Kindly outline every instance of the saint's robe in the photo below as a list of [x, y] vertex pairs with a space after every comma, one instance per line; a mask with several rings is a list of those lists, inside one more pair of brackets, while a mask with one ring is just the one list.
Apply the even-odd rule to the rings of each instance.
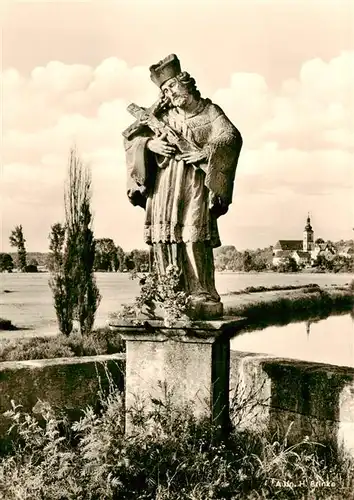
[[152, 134], [148, 129], [141, 131], [125, 143], [128, 173], [128, 195], [132, 204], [144, 207], [146, 212], [144, 238], [146, 243], [152, 247], [153, 258], [160, 273], [164, 273], [169, 264], [177, 265], [181, 271], [184, 290], [195, 296], [203, 296], [208, 300], [220, 300], [215, 288], [214, 279], [214, 266], [212, 249], [221, 245], [217, 224], [217, 218], [226, 212], [232, 200], [233, 187], [236, 168], [242, 144], [241, 135], [219, 107], [207, 99], [200, 99], [193, 114], [186, 116], [183, 111], [177, 108], [172, 108], [161, 118], [174, 129], [193, 142], [205, 152], [206, 159], [195, 165], [187, 164], [182, 160], [160, 156], [149, 151], [146, 145]]

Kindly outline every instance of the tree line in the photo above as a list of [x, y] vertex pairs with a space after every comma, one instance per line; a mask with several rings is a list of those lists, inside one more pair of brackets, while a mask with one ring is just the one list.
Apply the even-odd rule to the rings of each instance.
[[[273, 267], [273, 246], [267, 247], [262, 249], [239, 251], [233, 246], [222, 246], [214, 250], [215, 267], [218, 272], [232, 271], [247, 272], [275, 271], [280, 272], [299, 272], [303, 267], [298, 265], [294, 258], [290, 257], [285, 258], [277, 267]], [[146, 272], [149, 268], [149, 250], [135, 249], [131, 251], [125, 251], [110, 238], [95, 239], [94, 271], [103, 272], [124, 272], [134, 270], [138, 272]], [[39, 266], [51, 271], [53, 267], [52, 260], [54, 256], [50, 253], [41, 253], [27, 252], [21, 243], [18, 256], [4, 253], [0, 254], [0, 272], [6, 271], [10, 272], [15, 268], [29, 272], [36, 272]], [[329, 272], [354, 272], [354, 261], [338, 254], [330, 258], [324, 255], [318, 256], [312, 267], [318, 271]], [[344, 246], [354, 246], [354, 240], [346, 241], [342, 240], [338, 242], [329, 242], [337, 251]], [[20, 265], [20, 255], [26, 255], [26, 264]], [[18, 226], [14, 231], [19, 235], [22, 230], [22, 226]], [[25, 241], [23, 235], [18, 238], [19, 242]], [[318, 242], [324, 242], [321, 238]]]
[[222, 246], [214, 250], [215, 267], [217, 271], [221, 272], [224, 271], [241, 271], [245, 272], [256, 271], [265, 271], [270, 269], [272, 264], [272, 258], [273, 252], [272, 247], [269, 247], [262, 249], [239, 251], [234, 246], [230, 245], [228, 246]]
[[[116, 246], [112, 238], [102, 238], [100, 239], [95, 239], [94, 271], [103, 272], [124, 272], [132, 270], [139, 272], [146, 272], [149, 268], [149, 250], [135, 249], [131, 251], [124, 251], [120, 246]], [[21, 266], [18, 254], [6, 253], [0, 253], [0, 272], [12, 272], [15, 270], [25, 272], [52, 271], [53, 267], [53, 253], [29, 252], [26, 251], [26, 264]]]
[[[304, 269], [304, 265], [298, 264], [294, 258], [290, 256], [282, 259], [279, 265], [273, 266], [273, 247], [271, 246], [262, 249], [239, 251], [233, 246], [222, 246], [214, 250], [215, 262], [215, 267], [217, 271], [222, 272], [228, 271], [251, 272], [271, 271], [278, 272], [299, 272]], [[329, 241], [325, 242], [320, 237], [315, 243], [326, 243], [329, 247], [333, 249], [333, 254], [319, 254], [310, 267], [315, 271], [326, 272], [354, 272], [354, 256], [349, 257], [340, 254], [340, 250], [346, 247], [354, 248], [354, 240], [333, 242]]]

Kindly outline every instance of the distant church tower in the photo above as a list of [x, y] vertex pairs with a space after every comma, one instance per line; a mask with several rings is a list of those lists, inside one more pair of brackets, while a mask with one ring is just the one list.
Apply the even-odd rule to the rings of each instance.
[[310, 219], [310, 215], [308, 213], [307, 221], [303, 234], [303, 251], [308, 252], [314, 250], [314, 232], [311, 225]]

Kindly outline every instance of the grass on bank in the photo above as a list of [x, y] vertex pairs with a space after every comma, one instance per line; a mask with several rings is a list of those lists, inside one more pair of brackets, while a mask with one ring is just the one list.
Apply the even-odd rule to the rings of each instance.
[[151, 412], [138, 406], [130, 414], [136, 430], [128, 436], [124, 432], [124, 405], [120, 394], [114, 390], [102, 402], [102, 412], [97, 414], [87, 407], [81, 420], [71, 425], [64, 419], [59, 419], [47, 404], [41, 403], [41, 415], [44, 423], [41, 427], [33, 415], [23, 413], [14, 405], [8, 415], [19, 436], [12, 453], [0, 459], [0, 497], [6, 500], [20, 499], [57, 500], [147, 500], [268, 499], [352, 499], [354, 488], [354, 465], [351, 459], [327, 457], [319, 447], [306, 439], [294, 446], [288, 446], [286, 438], [282, 443], [267, 436], [258, 436], [234, 428], [227, 438], [221, 438], [216, 428], [206, 421], [196, 421], [190, 408], [175, 407], [171, 396], [155, 401]]
[[[255, 293], [273, 291], [283, 291], [298, 290], [303, 289], [308, 291], [307, 293], [318, 291], [322, 288], [316, 283], [309, 283], [311, 284], [291, 285], [284, 285], [262, 286], [249, 286], [242, 290], [231, 292], [228, 293], [231, 295], [238, 295], [246, 293]], [[342, 290], [354, 290], [354, 280], [351, 282], [341, 286], [337, 285], [327, 285], [327, 287], [334, 288]]]
[[342, 287], [330, 290], [325, 290], [317, 285], [312, 285], [291, 291], [288, 295], [277, 295], [277, 291], [271, 292], [260, 297], [255, 298], [254, 301], [241, 302], [237, 305], [229, 304], [225, 305], [225, 313], [229, 315], [241, 316], [247, 318], [247, 328], [271, 325], [286, 324], [292, 321], [306, 320], [315, 317], [319, 319], [327, 317], [331, 314], [346, 312], [352, 310], [354, 303], [353, 284], [346, 288]]
[[239, 295], [247, 293], [255, 293], [273, 291], [284, 291], [291, 290], [306, 289], [310, 289], [313, 291], [317, 290], [320, 288], [318, 284], [314, 283], [313, 284], [301, 285], [274, 285], [269, 287], [265, 286], [249, 286], [244, 289], [232, 292], [229, 292], [229, 295]]
[[89, 335], [81, 335], [77, 332], [74, 332], [68, 336], [61, 334], [51, 337], [35, 337], [28, 339], [24, 339], [4, 340], [0, 342], [0, 361], [14, 361], [40, 359], [49, 359], [66, 357], [85, 356], [90, 356], [119, 353], [125, 351], [125, 343], [117, 333], [112, 331], [108, 328], [101, 328], [94, 331]]

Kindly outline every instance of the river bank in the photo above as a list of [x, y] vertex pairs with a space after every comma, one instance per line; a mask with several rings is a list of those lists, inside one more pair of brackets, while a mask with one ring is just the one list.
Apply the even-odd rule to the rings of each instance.
[[342, 286], [332, 286], [322, 287], [309, 285], [290, 290], [273, 290], [258, 292], [244, 293], [235, 295], [231, 294], [223, 297], [224, 309], [225, 315], [232, 316], [241, 316], [246, 318], [246, 322], [247, 328], [252, 328], [261, 327], [269, 325], [284, 324], [297, 320], [306, 320], [315, 317], [325, 317], [332, 314], [350, 311], [354, 305], [354, 293], [350, 285]]
[[[21, 330], [12, 332], [12, 337], [27, 337], [53, 335], [57, 334], [57, 324], [51, 291], [48, 285], [49, 274], [45, 273], [33, 274], [20, 273], [14, 274], [1, 273], [0, 278], [0, 316], [9, 320]], [[228, 295], [252, 287], [261, 287], [271, 288], [275, 286], [283, 287], [294, 286], [304, 286], [315, 283], [325, 289], [333, 285], [346, 286], [353, 280], [353, 274], [337, 274], [287, 273], [215, 273], [216, 286], [221, 296], [221, 300], [227, 305], [230, 299]], [[132, 280], [127, 273], [96, 273], [97, 282], [102, 298], [96, 317], [95, 326], [97, 328], [105, 326], [108, 316], [119, 309], [122, 304], [131, 302], [139, 294], [139, 286], [137, 280]], [[12, 293], [3, 293], [9, 289]], [[0, 332], [0, 337], [7, 332]]]
[[[314, 285], [308, 285], [293, 289], [272, 290], [259, 292], [246, 292], [222, 296], [225, 316], [237, 316], [245, 318], [243, 331], [265, 328], [269, 325], [283, 325], [295, 321], [324, 318], [332, 314], [338, 314], [350, 311], [354, 308], [354, 295], [352, 289], [348, 286], [333, 286], [321, 287]], [[65, 336], [59, 335], [56, 327], [54, 331], [45, 332], [27, 330], [4, 331], [0, 332], [0, 357], [1, 361], [19, 359], [50, 358], [70, 355], [68, 349], [68, 343], [73, 355], [83, 356], [88, 355], [122, 352], [122, 344], [111, 339], [112, 331], [106, 340], [107, 328], [98, 329], [93, 337], [96, 341], [88, 341], [88, 339], [80, 339], [76, 333], [74, 341], [75, 349]], [[109, 345], [109, 352], [105, 352], [105, 345]], [[107, 326], [108, 316], [105, 325]]]

